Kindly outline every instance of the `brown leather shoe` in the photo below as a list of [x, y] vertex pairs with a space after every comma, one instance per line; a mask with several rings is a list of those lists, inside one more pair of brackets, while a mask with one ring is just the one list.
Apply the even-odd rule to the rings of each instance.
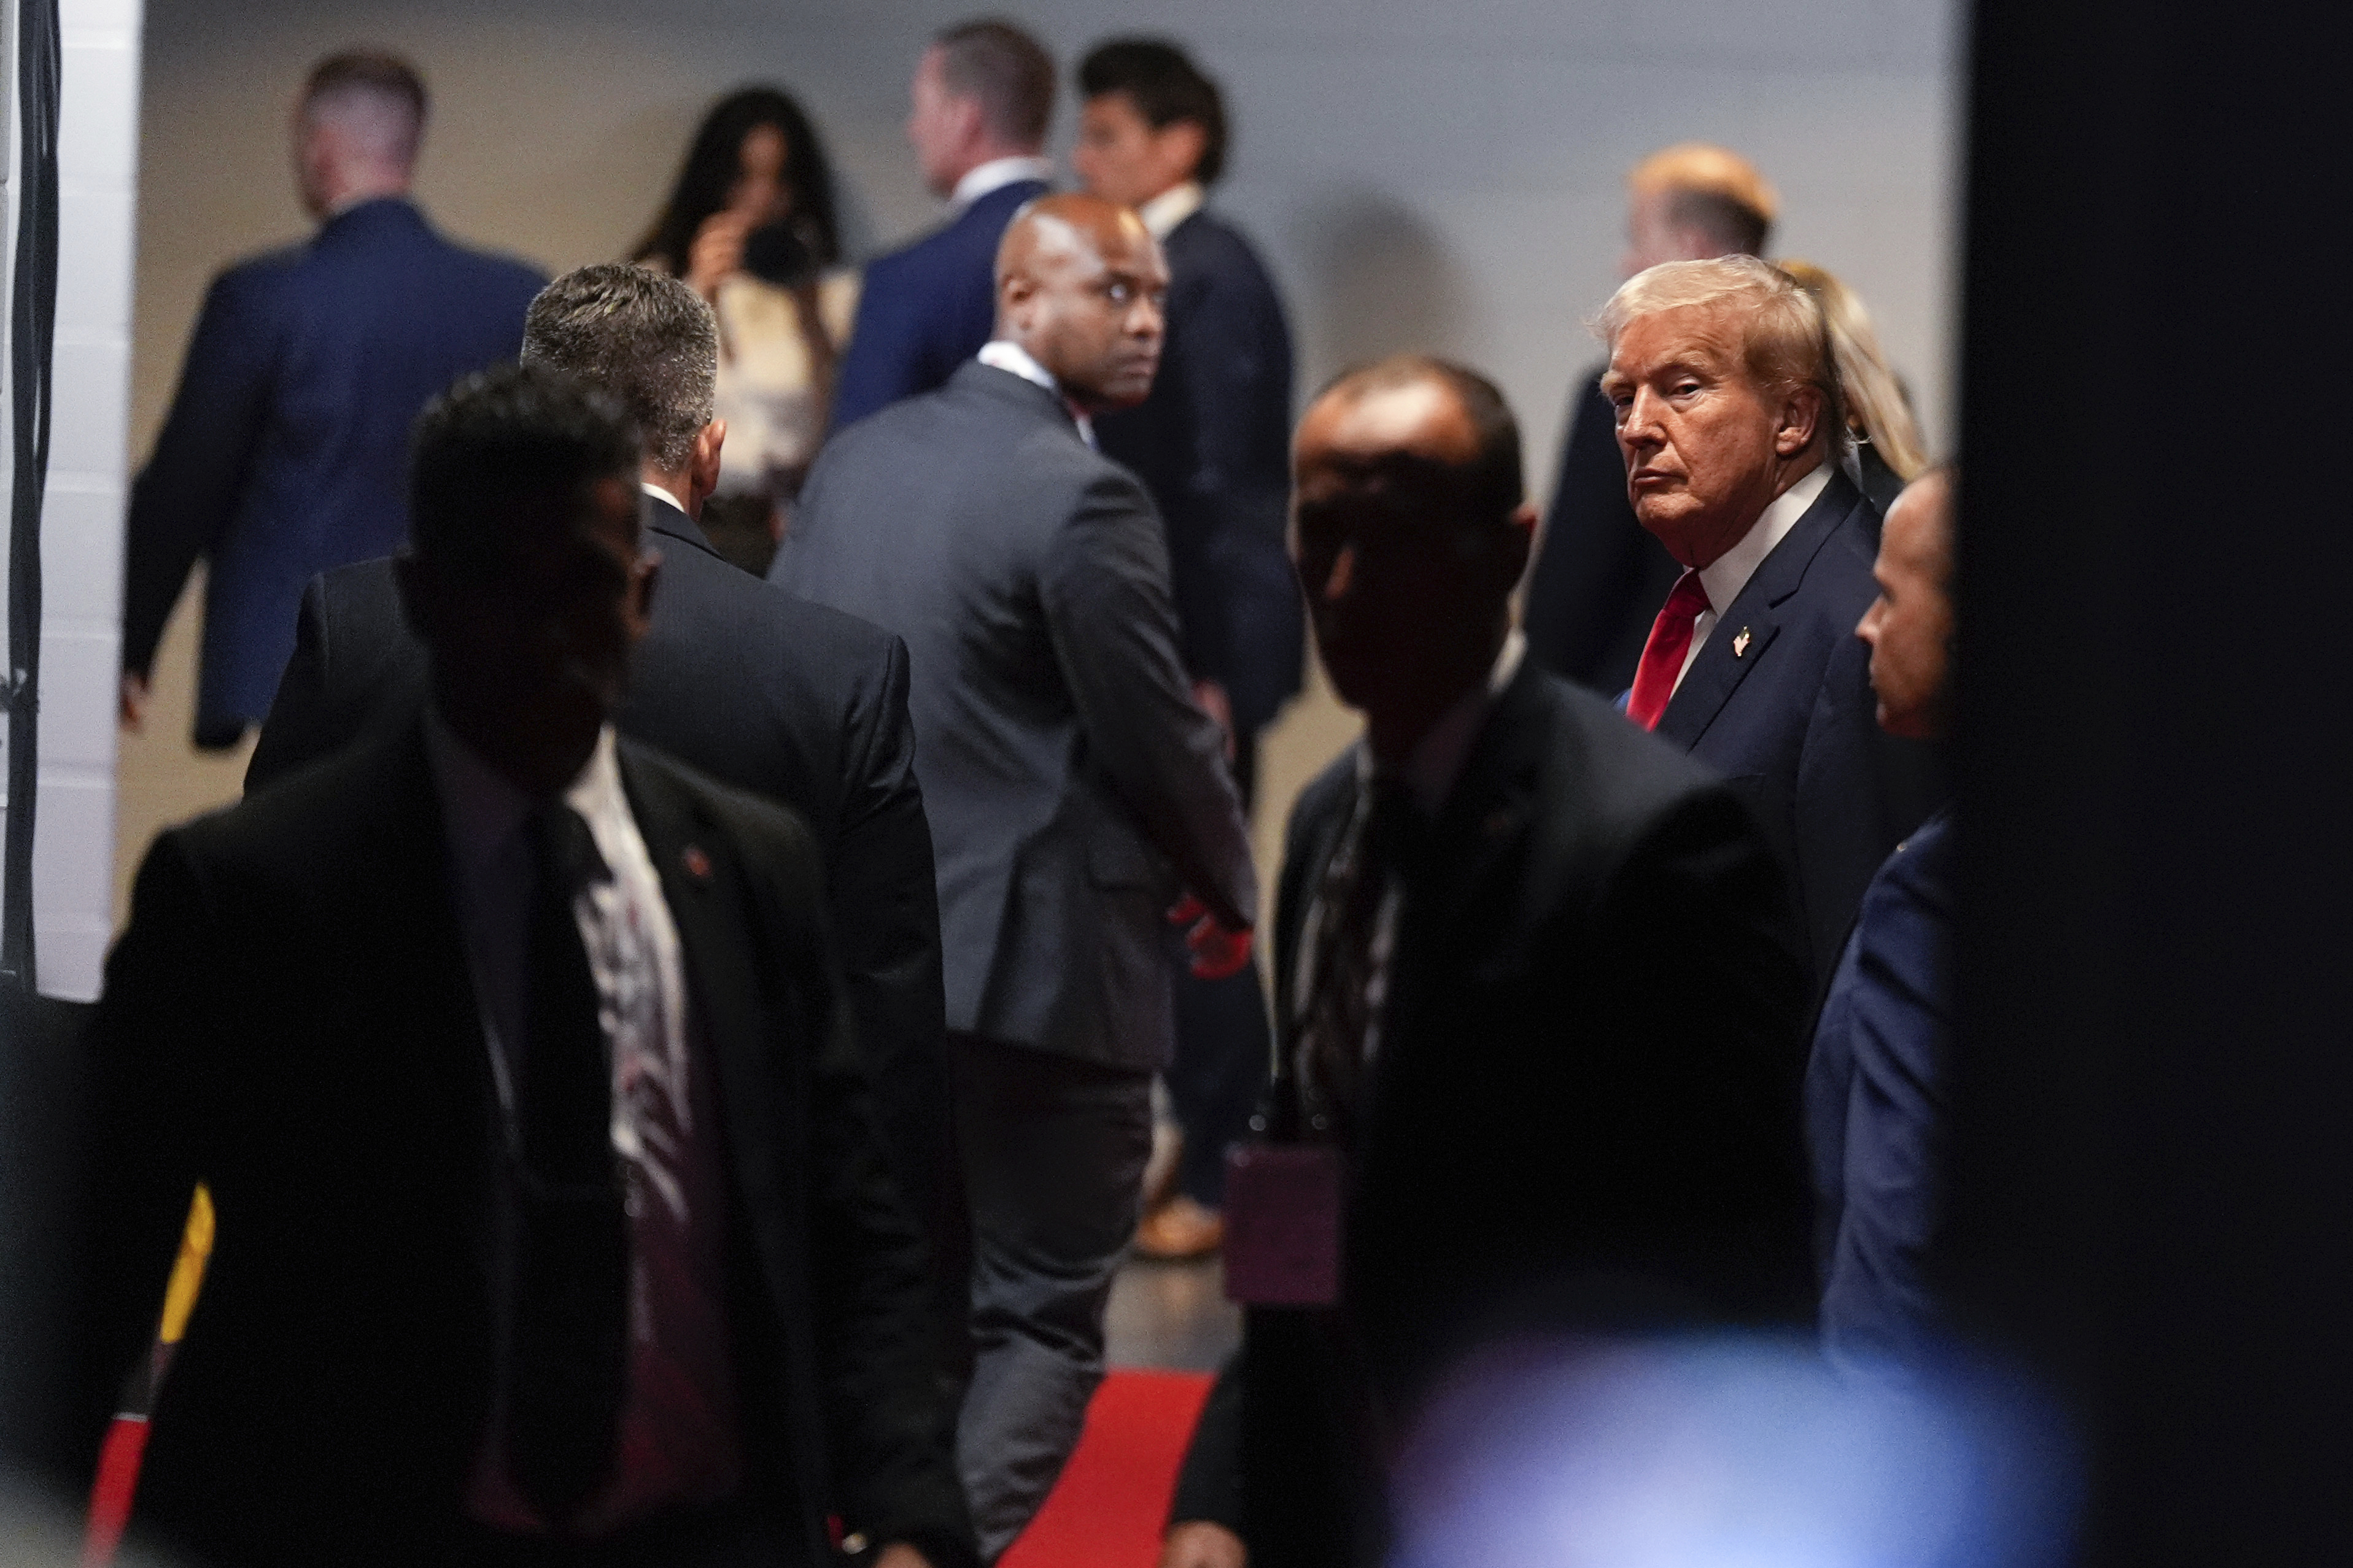
[[1148, 1213], [1138, 1226], [1134, 1247], [1139, 1256], [1158, 1261], [1177, 1261], [1203, 1258], [1217, 1252], [1222, 1244], [1224, 1227], [1221, 1215], [1180, 1194]]

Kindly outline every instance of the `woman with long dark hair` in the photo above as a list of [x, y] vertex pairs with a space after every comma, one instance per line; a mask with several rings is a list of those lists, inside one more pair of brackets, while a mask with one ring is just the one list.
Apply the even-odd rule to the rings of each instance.
[[715, 546], [747, 569], [763, 570], [828, 423], [834, 373], [855, 312], [858, 277], [841, 266], [831, 172], [814, 125], [792, 96], [774, 87], [754, 86], [722, 98], [704, 116], [665, 207], [637, 247], [633, 259], [682, 279], [712, 303], [720, 325], [717, 415], [728, 422], [719, 492], [705, 505], [704, 525]]

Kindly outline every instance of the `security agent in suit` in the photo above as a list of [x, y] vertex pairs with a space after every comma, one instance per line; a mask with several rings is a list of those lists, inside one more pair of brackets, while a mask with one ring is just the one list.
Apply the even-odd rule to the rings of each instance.
[[[1555, 486], [1525, 598], [1524, 620], [1532, 656], [1552, 671], [1611, 697], [1627, 689], [1658, 609], [1682, 568], [1636, 521], [1626, 489], [1624, 467], [1615, 439], [1612, 405], [1599, 386], [1607, 363], [1592, 366], [1574, 383]], [[1630, 173], [1624, 279], [1665, 261], [1765, 254], [1778, 205], [1776, 194], [1753, 164], [1730, 150], [1704, 143], [1680, 143], [1650, 154]]]
[[425, 88], [413, 68], [394, 57], [364, 52], [332, 56], [312, 69], [293, 124], [301, 202], [322, 226], [307, 243], [243, 261], [215, 279], [199, 317], [167, 422], [133, 490], [126, 531], [121, 719], [133, 731], [143, 721], [153, 661], [167, 619], [197, 559], [208, 563], [194, 741], [204, 748], [233, 747], [265, 713], [290, 650], [301, 585], [317, 572], [392, 552], [406, 533], [402, 489], [410, 426], [424, 403], [459, 374], [514, 357], [525, 307], [544, 279], [528, 267], [456, 246], [436, 233], [407, 196], [426, 113]]
[[899, 1568], [971, 1561], [968, 1525], [951, 1464], [949, 1413], [925, 1352], [922, 1247], [886, 1169], [825, 927], [817, 845], [801, 819], [614, 735], [610, 724], [657, 570], [642, 545], [638, 442], [618, 404], [545, 367], [506, 367], [463, 381], [420, 419], [401, 597], [430, 655], [429, 709], [236, 807], [163, 835], [146, 859], [91, 1030], [79, 1373], [90, 1454], [126, 1369], [145, 1350], [192, 1182], [210, 1186], [220, 1228], [206, 1282], [154, 1413], [139, 1500], [144, 1523], [199, 1562], [513, 1564], [825, 1563], [829, 1514]]
[[[1932, 1355], [1948, 1325], [1927, 1279], [1941, 1210], [1949, 1100], [1955, 867], [1950, 808], [1944, 808], [1899, 845], [1869, 885], [1817, 1024], [1805, 1086], [1808, 1141], [1814, 1175], [1816, 1253], [1822, 1289], [1820, 1321], [1824, 1350], [1839, 1365], [1878, 1372]], [[1932, 741], [1947, 731], [1956, 621], [1952, 594], [1951, 476], [1936, 469], [1907, 486], [1887, 515], [1875, 573], [1881, 592], [1856, 630], [1871, 650], [1870, 668], [1881, 726], [1894, 734]]]
[[[1089, 193], [1134, 207], [1164, 247], [1171, 275], [1165, 347], [1151, 395], [1136, 408], [1104, 414], [1095, 424], [1102, 449], [1142, 478], [1165, 521], [1186, 666], [1202, 706], [1227, 723], [1245, 805], [1253, 792], [1259, 732], [1299, 688], [1303, 653], [1303, 609], [1282, 543], [1289, 485], [1292, 360], [1289, 329], [1271, 279], [1241, 233], [1203, 205], [1224, 164], [1226, 124], [1220, 92], [1179, 49], [1154, 39], [1116, 39], [1091, 50], [1077, 73], [1084, 101], [1074, 166]], [[1187, 1257], [1217, 1246], [1226, 1146], [1242, 1134], [1263, 1080], [1269, 1037], [1262, 990], [1254, 973], [1208, 984], [1178, 974], [1178, 1044], [1166, 1079], [1185, 1138], [1172, 1196], [1146, 1215], [1136, 1244], [1147, 1256]]]
[[[1273, 1138], [1327, 1156], [1342, 1170], [1337, 1300], [1248, 1310], [1242, 1348], [1212, 1393], [1181, 1477], [1163, 1568], [1369, 1564], [1383, 1561], [1383, 1448], [1452, 1357], [1496, 1334], [1646, 1326], [1804, 1310], [1804, 1198], [1796, 1100], [1805, 990], [1776, 859], [1746, 811], [1701, 768], [1630, 728], [1601, 700], [1539, 669], [1510, 632], [1508, 597], [1527, 557], [1535, 514], [1523, 501], [1516, 425], [1489, 382], [1450, 364], [1407, 356], [1347, 374], [1312, 405], [1295, 440], [1294, 555], [1319, 652], [1341, 698], [1366, 713], [1366, 735], [1304, 791], [1290, 823], [1275, 934], [1280, 1052], [1267, 1117]], [[1248, 1194], [1229, 1188], [1229, 1280], [1240, 1280], [1234, 1242], [1250, 1222]]]
[[[771, 588], [719, 559], [692, 517], [716, 484], [725, 426], [712, 417], [718, 336], [710, 307], [681, 282], [639, 268], [603, 263], [566, 273], [531, 304], [522, 358], [573, 373], [618, 396], [649, 438], [642, 479], [663, 583], [615, 721], [623, 734], [677, 756], [720, 781], [791, 807], [810, 826], [825, 861], [828, 909], [895, 1171], [931, 1241], [946, 1363], [954, 1370], [969, 1360], [963, 1328], [970, 1239], [950, 1123], [932, 845], [913, 761], [905, 644], [876, 626]], [[248, 769], [248, 792], [343, 748], [369, 727], [406, 722], [425, 700], [426, 653], [403, 617], [392, 561], [373, 561], [323, 575], [305, 590], [295, 652]]]
[[897, 629], [910, 644], [917, 762], [935, 841], [956, 1110], [976, 1238], [972, 1313], [977, 1367], [960, 1424], [959, 1450], [985, 1556], [994, 1559], [1030, 1519], [1074, 1444], [1102, 1367], [1103, 1311], [1117, 1261], [1134, 1227], [1149, 1136], [1149, 1080], [1170, 1052], [1170, 976], [1161, 943], [1171, 908], [1187, 892], [1198, 970], [1230, 973], [1246, 963], [1257, 898], [1249, 845], [1215, 723], [1193, 704], [1178, 658], [1162, 527], [1142, 486], [1086, 440], [1091, 412], [1139, 402], [1151, 384], [1166, 272], [1135, 215], [1088, 195], [1042, 197], [1009, 227], [999, 255], [999, 335], [940, 391], [910, 400], [837, 436], [816, 464], [779, 559], [795, 591]]
[[1940, 766], [1929, 748], [1884, 735], [1874, 722], [1865, 650], [1852, 632], [1876, 593], [1871, 575], [1878, 517], [1844, 470], [1846, 423], [1817, 304], [1777, 268], [1748, 256], [1656, 266], [1622, 285], [1598, 319], [1611, 353], [1603, 387], [1612, 400], [1636, 517], [1685, 569], [1655, 620], [1629, 697], [1628, 716], [1725, 777], [1756, 810], [1789, 868], [1816, 984], [1826, 983], [1869, 879], [1891, 848], [1928, 814], [1941, 793]]
[[1030, 35], [1002, 20], [980, 18], [941, 31], [921, 58], [912, 83], [913, 108], [905, 129], [933, 195], [954, 202], [957, 214], [945, 226], [867, 264], [849, 343], [840, 363], [833, 395], [832, 426], [839, 430], [882, 407], [941, 385], [988, 340], [995, 315], [994, 262], [999, 239], [1018, 209], [1048, 191], [1053, 165], [1041, 154], [1053, 111], [1056, 80], [1052, 58]]

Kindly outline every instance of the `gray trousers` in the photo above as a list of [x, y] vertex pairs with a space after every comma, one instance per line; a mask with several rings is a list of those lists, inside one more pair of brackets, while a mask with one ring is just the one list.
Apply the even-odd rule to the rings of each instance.
[[976, 1362], [958, 1428], [958, 1458], [985, 1563], [994, 1562], [1027, 1525], [1048, 1495], [1079, 1438], [1089, 1400], [1103, 1373], [1103, 1315], [1114, 1272], [1138, 1222], [1142, 1177], [1151, 1142], [1150, 1075], [960, 1035], [950, 1035], [955, 1113], [975, 1235], [971, 1324]]

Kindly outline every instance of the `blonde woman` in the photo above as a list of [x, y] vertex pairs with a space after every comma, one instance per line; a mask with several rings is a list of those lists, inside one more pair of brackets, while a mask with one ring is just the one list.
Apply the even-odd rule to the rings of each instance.
[[1930, 467], [1916, 423], [1902, 386], [1885, 362], [1870, 314], [1859, 296], [1834, 275], [1809, 261], [1784, 258], [1776, 265], [1817, 300], [1823, 313], [1862, 470], [1861, 488], [1883, 515], [1905, 486]]

